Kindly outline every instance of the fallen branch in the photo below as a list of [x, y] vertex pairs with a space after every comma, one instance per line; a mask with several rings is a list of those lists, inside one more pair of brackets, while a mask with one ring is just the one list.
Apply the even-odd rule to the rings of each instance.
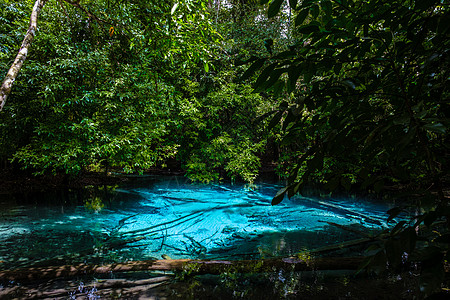
[[327, 202], [316, 199], [310, 198], [304, 198], [309, 201], [318, 205], [333, 209], [338, 213], [342, 213], [348, 216], [352, 217], [356, 217], [373, 224], [383, 226], [383, 224], [377, 219], [359, 212], [357, 212], [341, 206]]
[[374, 239], [372, 238], [362, 238], [360, 239], [352, 240], [345, 242], [322, 247], [314, 249], [310, 251], [307, 251], [308, 253], [315, 254], [334, 251], [343, 249], [355, 246], [366, 244], [374, 241]]
[[331, 226], [334, 226], [343, 230], [350, 232], [355, 233], [362, 236], [368, 238], [373, 239], [376, 237], [373, 237], [369, 234], [365, 232], [352, 228], [348, 226], [343, 225], [332, 222], [325, 221], [324, 223], [326, 223]]
[[40, 267], [1, 271], [0, 274], [0, 281], [15, 281], [71, 277], [83, 275], [104, 274], [140, 271], [185, 271], [192, 275], [209, 274], [214, 274], [218, 275], [225, 272], [248, 273], [253, 273], [270, 272], [281, 269], [292, 271], [321, 270], [356, 270], [365, 257], [329, 258], [317, 258], [310, 260], [303, 260], [291, 257], [289, 258], [279, 258], [259, 260], [244, 260], [230, 261], [194, 260], [190, 259], [137, 261], [99, 266], [83, 264], [52, 267]]
[[200, 216], [204, 213], [200, 211], [197, 211], [192, 213], [176, 219], [155, 225], [145, 228], [131, 231], [125, 232], [121, 234], [122, 237], [126, 236], [130, 236], [130, 237], [147, 235], [153, 233], [158, 232], [161, 230], [159, 229], [155, 229], [162, 226], [171, 225], [167, 227], [165, 227], [166, 230], [177, 226], [183, 223], [187, 222]]

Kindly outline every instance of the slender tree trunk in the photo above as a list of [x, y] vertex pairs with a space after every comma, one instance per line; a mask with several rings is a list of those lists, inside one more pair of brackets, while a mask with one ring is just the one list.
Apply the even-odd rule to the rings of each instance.
[[38, 16], [40, 11], [47, 1], [48, 0], [36, 0], [31, 15], [30, 20], [30, 24], [26, 34], [19, 51], [1, 86], [0, 89], [0, 111], [2, 110], [5, 104], [7, 98], [11, 91], [13, 83], [18, 75], [27, 56], [29, 48], [33, 40], [36, 33], [37, 27], [37, 22]]

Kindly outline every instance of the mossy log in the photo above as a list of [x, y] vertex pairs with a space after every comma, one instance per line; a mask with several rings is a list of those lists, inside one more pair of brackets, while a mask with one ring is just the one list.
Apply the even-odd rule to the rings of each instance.
[[0, 271], [0, 281], [18, 281], [63, 278], [87, 275], [130, 272], [139, 271], [174, 271], [185, 272], [192, 275], [209, 274], [221, 274], [225, 272], [248, 273], [253, 273], [270, 272], [276, 270], [298, 271], [315, 270], [356, 270], [365, 257], [316, 258], [308, 260], [304, 260], [292, 257], [288, 258], [279, 258], [256, 260], [238, 260], [234, 261], [226, 260], [204, 260], [178, 259], [138, 261], [105, 265], [93, 265], [85, 264], [42, 267], [26, 268], [11, 270]]

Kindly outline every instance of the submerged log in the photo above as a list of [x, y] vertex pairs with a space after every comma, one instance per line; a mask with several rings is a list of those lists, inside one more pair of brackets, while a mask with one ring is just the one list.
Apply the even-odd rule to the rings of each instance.
[[373, 238], [360, 238], [362, 239], [357, 239], [344, 242], [338, 244], [334, 244], [318, 248], [312, 250], [307, 252], [311, 254], [315, 254], [340, 250], [348, 248], [365, 244], [375, 241], [374, 240]]
[[350, 217], [356, 217], [361, 219], [369, 223], [385, 227], [378, 219], [372, 217], [367, 215], [347, 208], [331, 203], [312, 198], [304, 198], [306, 199], [312, 203], [328, 208], [333, 209], [338, 212], [342, 213]]
[[139, 271], [184, 271], [191, 275], [210, 274], [221, 274], [225, 272], [244, 273], [254, 273], [271, 272], [282, 269], [289, 271], [326, 270], [356, 270], [365, 258], [363, 257], [321, 258], [316, 258], [309, 260], [304, 260], [293, 257], [287, 258], [278, 258], [258, 260], [239, 260], [233, 261], [223, 260], [219, 261], [207, 260], [178, 259], [138, 261], [105, 265], [90, 265], [86, 264], [44, 267], [26, 268], [11, 270], [0, 271], [0, 281], [14, 281], [47, 279], [99, 274], [117, 273]]
[[358, 234], [367, 238], [375, 239], [374, 238], [376, 237], [373, 237], [369, 234], [365, 232], [358, 230], [355, 229], [348, 226], [343, 225], [332, 222], [325, 221], [328, 225], [337, 227], [338, 228], [343, 229], [343, 230]]

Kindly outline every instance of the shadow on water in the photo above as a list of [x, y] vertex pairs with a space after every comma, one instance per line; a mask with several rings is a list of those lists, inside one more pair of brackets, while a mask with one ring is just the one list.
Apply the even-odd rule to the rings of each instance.
[[[320, 249], [327, 249], [327, 256], [338, 256], [344, 254], [348, 256], [354, 255], [358, 255], [367, 248], [367, 243], [356, 244], [354, 247], [339, 247], [339, 242], [351, 241], [361, 239], [361, 235], [354, 232], [350, 232], [331, 226], [327, 225], [319, 230], [299, 230], [276, 232], [270, 231], [247, 236], [233, 235], [234, 240], [230, 240], [227, 244], [210, 250], [209, 253], [214, 256], [214, 259], [230, 259], [237, 258], [252, 259], [294, 256], [301, 254], [308, 255], [312, 252], [325, 252]], [[356, 225], [352, 227], [358, 230], [362, 230], [366, 227]], [[374, 235], [380, 231], [372, 228], [371, 233]]]

